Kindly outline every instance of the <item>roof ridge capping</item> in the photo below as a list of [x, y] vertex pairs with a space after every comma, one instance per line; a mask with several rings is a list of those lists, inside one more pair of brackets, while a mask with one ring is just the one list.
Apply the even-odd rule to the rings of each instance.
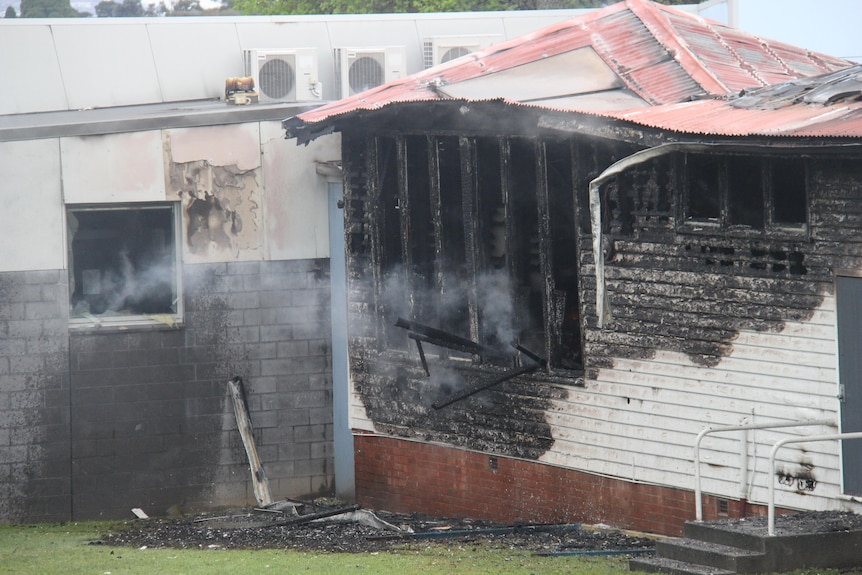
[[817, 76], [801, 78], [752, 90], [744, 90], [730, 100], [730, 105], [738, 108], [774, 110], [796, 104], [803, 104], [827, 106], [842, 102], [862, 101], [862, 63]]

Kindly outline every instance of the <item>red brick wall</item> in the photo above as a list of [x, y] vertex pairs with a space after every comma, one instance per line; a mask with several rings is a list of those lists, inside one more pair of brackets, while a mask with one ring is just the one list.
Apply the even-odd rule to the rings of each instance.
[[[355, 435], [356, 502], [367, 508], [401, 513], [418, 512], [447, 517], [467, 517], [513, 523], [603, 523], [617, 527], [667, 535], [680, 536], [684, 521], [694, 519], [695, 511], [693, 491], [635, 483], [524, 460], [493, 456], [461, 449], [373, 435]], [[744, 502], [728, 501], [727, 516], [762, 514], [761, 508], [745, 506]], [[718, 502], [711, 497], [704, 497], [704, 519], [716, 518]]]

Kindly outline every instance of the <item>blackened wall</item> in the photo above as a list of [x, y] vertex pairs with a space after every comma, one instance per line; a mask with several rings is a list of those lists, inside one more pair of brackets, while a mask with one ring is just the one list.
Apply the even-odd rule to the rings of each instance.
[[129, 517], [131, 508], [140, 507], [152, 515], [162, 515], [175, 508], [182, 512], [254, 503], [248, 464], [227, 392], [227, 380], [236, 375], [244, 379], [257, 446], [275, 498], [301, 497], [333, 491], [331, 373], [328, 260], [272, 261], [184, 266], [185, 322], [177, 327], [101, 331], [97, 328], [68, 332], [66, 271], [4, 274], [0, 277], [0, 334], [0, 446], [0, 521], [34, 521]]
[[27, 272], [7, 272], [0, 274], [0, 519], [11, 522], [52, 520], [70, 516], [70, 425], [68, 361], [68, 290], [65, 270], [44, 270]]

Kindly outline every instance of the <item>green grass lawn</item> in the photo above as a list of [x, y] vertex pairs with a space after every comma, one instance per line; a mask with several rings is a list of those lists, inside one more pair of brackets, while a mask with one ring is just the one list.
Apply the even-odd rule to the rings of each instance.
[[[620, 575], [628, 573], [626, 556], [577, 557], [573, 556], [541, 557], [516, 549], [502, 549], [479, 544], [451, 544], [443, 545], [415, 542], [387, 552], [352, 554], [342, 554], [273, 550], [248, 551], [216, 549], [187, 550], [117, 547], [101, 544], [101, 537], [115, 527], [108, 523], [87, 522], [57, 525], [0, 526], [0, 574], [81, 575], [242, 575], [316, 573], [331, 575], [452, 575], [494, 574], [499, 575]], [[858, 572], [827, 570], [803, 570], [795, 575], [846, 575]]]
[[245, 551], [217, 549], [188, 550], [114, 547], [98, 544], [102, 535], [112, 528], [108, 523], [75, 523], [62, 525], [0, 526], [0, 573], [86, 575], [150, 575], [159, 574], [182, 575], [188, 574], [233, 575], [276, 573], [367, 574], [382, 575], [447, 574], [471, 575], [482, 574], [542, 574], [617, 575], [628, 572], [625, 557], [536, 557], [525, 551], [495, 548], [479, 545], [442, 545], [413, 543], [389, 552], [354, 554], [338, 554], [272, 550]]

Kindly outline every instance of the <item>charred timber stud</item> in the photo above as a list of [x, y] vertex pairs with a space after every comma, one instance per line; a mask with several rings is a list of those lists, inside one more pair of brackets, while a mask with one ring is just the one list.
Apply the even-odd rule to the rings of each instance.
[[[417, 348], [423, 368], [427, 377], [430, 377], [430, 373], [422, 344], [422, 341], [418, 338], [412, 338], [415, 340]], [[411, 337], [414, 334], [410, 334]]]
[[462, 337], [414, 321], [398, 318], [394, 326], [409, 330], [408, 337], [417, 341], [421, 341], [454, 350], [472, 354], [500, 359], [509, 359], [510, 355]]
[[535, 362], [541, 367], [543, 368], [547, 366], [547, 360], [539, 356], [516, 342], [512, 342], [512, 346], [517, 350], [525, 355]]
[[461, 345], [460, 342], [452, 342], [425, 335], [420, 333], [411, 332], [408, 333], [408, 337], [418, 342], [423, 342], [458, 351], [474, 354], [481, 354], [482, 350], [479, 347], [477, 343], [470, 346]]
[[266, 527], [276, 527], [298, 525], [321, 519], [355, 511], [359, 509], [359, 505], [355, 504], [347, 507], [338, 508], [317, 513], [314, 513], [296, 517], [286, 520], [274, 522], [266, 525]]
[[406, 329], [417, 334], [425, 337], [428, 342], [436, 345], [449, 346], [458, 346], [464, 350], [469, 349], [474, 350], [474, 353], [481, 353], [484, 349], [484, 347], [473, 341], [414, 321], [398, 318], [394, 326]]
[[504, 382], [525, 374], [535, 371], [540, 367], [538, 363], [531, 366], [508, 371], [499, 377], [487, 383], [474, 387], [469, 388], [444, 401], [436, 402], [432, 404], [432, 408], [438, 410], [457, 402]]

